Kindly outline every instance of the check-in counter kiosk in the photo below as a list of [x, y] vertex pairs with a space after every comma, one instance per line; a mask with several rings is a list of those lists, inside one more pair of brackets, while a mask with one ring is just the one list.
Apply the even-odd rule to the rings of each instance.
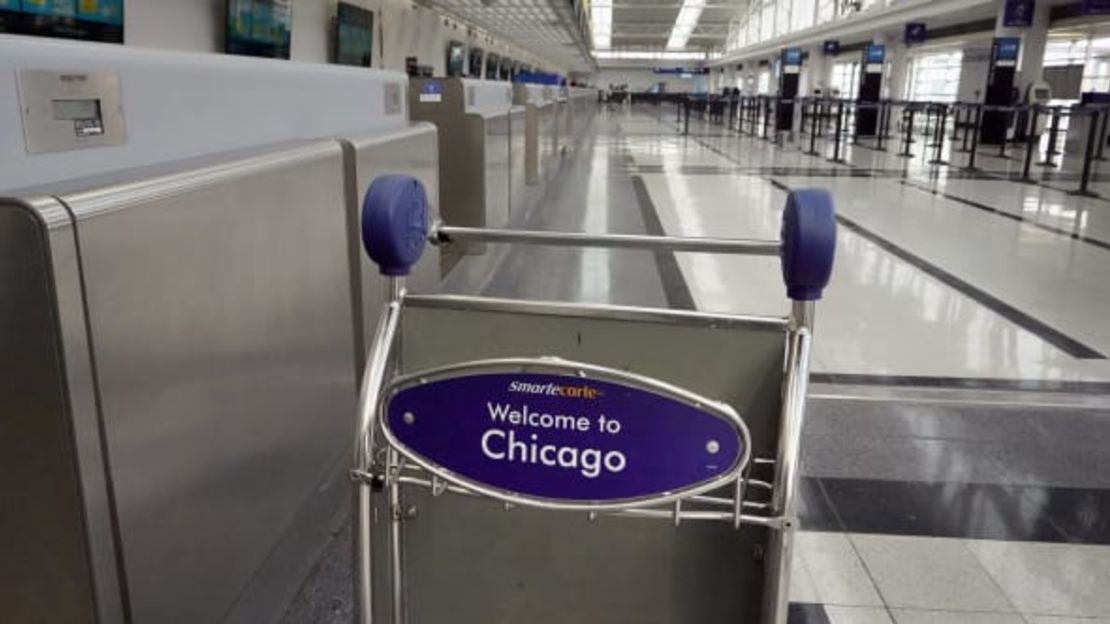
[[525, 108], [525, 177], [527, 185], [540, 185], [548, 180], [558, 168], [558, 142], [557, 107], [552, 86], [535, 84], [515, 83], [513, 87], [514, 97], [514, 104]]
[[[510, 83], [459, 78], [424, 78], [410, 80], [409, 99], [412, 120], [432, 122], [438, 130], [440, 193], [446, 199], [440, 207], [442, 218], [453, 225], [496, 228], [507, 226], [512, 213], [512, 195], [515, 190], [523, 198], [524, 172], [523, 156], [524, 126], [523, 109], [512, 106], [512, 87]], [[460, 258], [444, 256], [444, 269], [449, 271]], [[470, 253], [482, 252], [481, 246], [465, 248]], [[513, 161], [514, 153], [520, 160]], [[518, 140], [514, 142], [514, 129]]]
[[[0, 620], [15, 622], [271, 622], [280, 618], [348, 508], [347, 467], [365, 329], [373, 324], [382, 287], [362, 266], [353, 225], [365, 182], [382, 171], [415, 172], [435, 196], [435, 129], [407, 122], [404, 76], [398, 73], [0, 36], [0, 377], [0, 466], [0, 495], [7, 503], [0, 540]], [[420, 279], [435, 279], [438, 261], [432, 255]]]

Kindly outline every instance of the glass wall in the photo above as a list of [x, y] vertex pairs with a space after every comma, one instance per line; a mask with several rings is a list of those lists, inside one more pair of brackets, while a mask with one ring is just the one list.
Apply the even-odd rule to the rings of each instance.
[[908, 78], [906, 82], [906, 93], [902, 95], [908, 99], [917, 101], [952, 102], [957, 101], [963, 55], [963, 50], [926, 53], [911, 57], [908, 69]]
[[856, 99], [858, 94], [860, 63], [859, 61], [843, 61], [834, 63], [832, 68], [830, 86], [832, 90], [831, 96], [848, 99]]
[[855, 14], [889, 6], [899, 0], [858, 0], [852, 3], [841, 0], [749, 0], [747, 7], [738, 18], [732, 21], [724, 50], [729, 52], [836, 20], [848, 18]]

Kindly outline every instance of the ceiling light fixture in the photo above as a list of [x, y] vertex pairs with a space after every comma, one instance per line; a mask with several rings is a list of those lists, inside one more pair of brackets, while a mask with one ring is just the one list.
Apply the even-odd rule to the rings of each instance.
[[704, 52], [672, 51], [622, 50], [611, 50], [607, 51], [595, 51], [594, 56], [599, 60], [651, 60], [674, 61], [695, 61], [706, 60], [707, 56]]
[[612, 32], [612, 13], [613, 9], [612, 0], [593, 0], [590, 4], [590, 20], [593, 45], [595, 50], [605, 50], [611, 48]]
[[685, 48], [698, 22], [706, 4], [706, 0], [684, 0], [665, 48], [669, 50], [681, 50]]

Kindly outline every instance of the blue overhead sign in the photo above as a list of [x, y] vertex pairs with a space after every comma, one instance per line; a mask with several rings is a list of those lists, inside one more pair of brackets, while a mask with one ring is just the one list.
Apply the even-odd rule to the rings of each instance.
[[924, 43], [927, 39], [927, 26], [925, 23], [917, 22], [913, 22], [905, 24], [904, 37], [904, 42], [908, 44], [917, 43]]
[[826, 40], [823, 44], [823, 51], [826, 56], [834, 56], [839, 55], [840, 51], [840, 40]]
[[677, 67], [671, 68], [655, 67], [652, 72], [656, 74], [673, 75], [698, 74], [709, 74], [709, 68], [683, 68]]
[[1110, 14], [1110, 0], [1083, 0], [1081, 4], [1081, 12], [1085, 15], [1099, 15]]
[[785, 48], [782, 53], [782, 61], [784, 65], [797, 66], [802, 64], [802, 52], [800, 48]]
[[1006, 37], [1004, 38], [996, 38], [994, 42], [994, 61], [1017, 62], [1019, 55], [1021, 39], [1016, 37]]
[[1035, 0], [1005, 0], [1003, 20], [1003, 26], [1010, 28], [1026, 28], [1032, 25], [1033, 16], [1035, 8]]
[[885, 62], [885, 46], [878, 44], [869, 44], [865, 51], [865, 62], [868, 64], [880, 64]]

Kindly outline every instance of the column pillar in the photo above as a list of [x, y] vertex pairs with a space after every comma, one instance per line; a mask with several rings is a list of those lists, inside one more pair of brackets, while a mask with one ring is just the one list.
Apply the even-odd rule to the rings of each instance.
[[1021, 39], [1020, 61], [1015, 82], [1024, 95], [1024, 91], [1027, 86], [1042, 79], [1050, 18], [1051, 6], [1047, 0], [1035, 0], [1031, 26], [1024, 28], [1008, 28], [1004, 26], [1007, 2], [1003, 0], [1000, 4], [996, 19], [995, 37], [1017, 37]]
[[808, 48], [809, 56], [802, 73], [800, 93], [806, 96], [812, 96], [818, 88], [823, 94], [828, 95], [829, 70], [830, 64], [824, 53], [823, 45], [819, 45]]
[[908, 78], [908, 69], [909, 57], [908, 50], [902, 39], [902, 33], [893, 34], [887, 33], [875, 39], [875, 43], [884, 45], [886, 49], [887, 73], [884, 79], [882, 94], [883, 99], [902, 99], [905, 94], [906, 85]]

